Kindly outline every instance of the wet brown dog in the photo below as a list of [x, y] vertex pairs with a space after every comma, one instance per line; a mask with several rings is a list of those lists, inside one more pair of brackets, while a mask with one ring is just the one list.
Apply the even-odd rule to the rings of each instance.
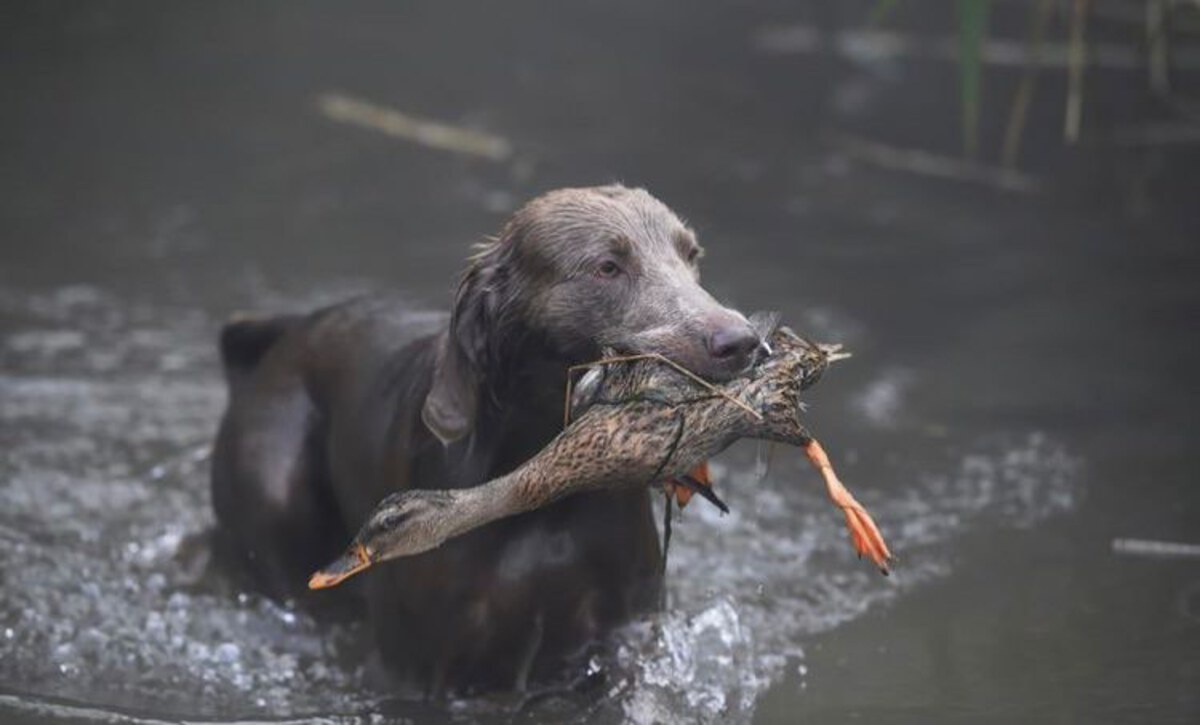
[[[547, 443], [560, 429], [566, 367], [598, 357], [602, 347], [631, 353], [658, 352], [711, 379], [727, 379], [750, 364], [759, 339], [742, 315], [717, 303], [699, 284], [699, 248], [691, 231], [667, 207], [643, 190], [611, 186], [549, 192], [518, 210], [497, 239], [481, 246], [462, 277], [450, 315], [407, 311], [393, 300], [363, 298], [302, 316], [234, 320], [222, 331], [221, 348], [231, 394], [213, 455], [213, 497], [223, 539], [271, 594], [282, 597], [301, 592], [311, 572], [333, 557], [386, 494], [400, 489], [471, 487], [513, 469]], [[493, 523], [423, 555], [395, 562], [364, 577], [368, 611], [384, 662], [429, 691], [523, 687], [530, 678], [550, 679], [608, 629], [655, 603], [660, 589], [659, 544], [646, 489], [576, 495], [544, 509]]]

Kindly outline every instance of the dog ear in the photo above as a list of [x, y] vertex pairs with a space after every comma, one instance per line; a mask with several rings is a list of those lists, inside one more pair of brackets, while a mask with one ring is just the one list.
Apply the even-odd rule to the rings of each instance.
[[440, 340], [435, 360], [431, 387], [422, 407], [422, 420], [426, 426], [445, 446], [466, 435], [474, 424], [479, 394], [479, 377], [472, 363], [460, 348], [451, 329]]
[[473, 428], [497, 341], [496, 336], [504, 334], [495, 325], [502, 277], [494, 243], [474, 257], [458, 288], [448, 330], [439, 340], [430, 389], [423, 404], [422, 421], [445, 446], [462, 438]]

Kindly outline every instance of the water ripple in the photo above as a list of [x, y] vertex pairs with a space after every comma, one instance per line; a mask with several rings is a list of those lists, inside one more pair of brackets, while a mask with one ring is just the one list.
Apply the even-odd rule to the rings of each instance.
[[[212, 523], [207, 486], [207, 448], [225, 397], [211, 343], [216, 324], [197, 310], [133, 305], [110, 293], [85, 286], [34, 294], [0, 288], [0, 310], [9, 320], [0, 341], [0, 442], [7, 452], [0, 465], [0, 680], [22, 697], [4, 696], [0, 711], [63, 707], [73, 719], [120, 721], [122, 710], [223, 718], [341, 713], [333, 720], [354, 721], [383, 701], [366, 674], [362, 629], [356, 626], [320, 626], [302, 613], [197, 574], [195, 549]], [[803, 674], [806, 639], [856, 618], [953, 569], [950, 547], [956, 538], [985, 527], [1025, 527], [1074, 508], [1081, 493], [1078, 460], [1049, 434], [1012, 430], [969, 441], [949, 437], [942, 452], [888, 463], [892, 490], [858, 488], [902, 560], [890, 580], [854, 559], [840, 516], [826, 501], [815, 474], [796, 463], [780, 466], [764, 478], [747, 456], [735, 452], [714, 473], [734, 512], [725, 517], [696, 502], [680, 517], [670, 563], [668, 612], [633, 623], [617, 634], [612, 654], [591, 664], [607, 674], [603, 707], [632, 722], [669, 722], [685, 711], [699, 721], [748, 721], [759, 696], [791, 668]], [[590, 718], [588, 708], [565, 715], [560, 704], [533, 706], [535, 719]], [[51, 704], [49, 694], [98, 708]]]

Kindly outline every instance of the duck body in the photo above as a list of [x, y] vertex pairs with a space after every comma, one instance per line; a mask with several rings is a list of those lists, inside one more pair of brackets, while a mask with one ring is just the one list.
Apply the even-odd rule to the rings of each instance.
[[542, 450], [508, 474], [472, 488], [440, 491], [411, 490], [392, 494], [381, 502], [344, 556], [314, 575], [309, 586], [328, 587], [379, 561], [421, 553], [491, 521], [544, 507], [568, 495], [589, 491], [647, 485], [684, 475], [740, 438], [754, 438], [801, 446], [824, 476], [832, 498], [846, 513], [856, 550], [871, 557], [884, 571], [890, 555], [870, 517], [837, 480], [826, 456], [800, 420], [802, 391], [816, 382], [831, 362], [847, 356], [837, 346], [814, 344], [785, 327], [775, 327], [773, 318], [764, 340], [770, 353], [743, 375], [720, 385], [709, 384], [660, 356], [617, 357], [591, 365], [570, 400], [568, 414], [576, 417]]

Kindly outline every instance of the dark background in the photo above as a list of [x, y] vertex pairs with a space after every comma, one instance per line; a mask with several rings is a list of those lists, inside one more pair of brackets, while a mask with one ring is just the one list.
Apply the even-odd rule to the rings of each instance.
[[[352, 645], [328, 655], [329, 629], [207, 581], [179, 585], [180, 541], [209, 523], [203, 456], [222, 398], [212, 339], [220, 319], [237, 308], [303, 308], [357, 289], [403, 289], [413, 300], [442, 306], [470, 242], [495, 231], [516, 205], [547, 188], [619, 181], [648, 188], [688, 219], [709, 251], [705, 285], [736, 306], [777, 308], [806, 328], [849, 342], [858, 357], [818, 392], [819, 430], [900, 550], [899, 584], [861, 578], [820, 498], [789, 493], [802, 470], [792, 461], [728, 497], [748, 519], [688, 521], [696, 554], [681, 553], [672, 572], [680, 631], [712, 614], [746, 661], [700, 657], [697, 671], [660, 670], [653, 652], [611, 666], [631, 687], [607, 705], [568, 703], [516, 716], [535, 720], [713, 718], [830, 722], [1048, 721], [1194, 722], [1200, 713], [1200, 560], [1121, 556], [1111, 545], [1119, 537], [1200, 543], [1196, 440], [1200, 235], [1196, 12], [1178, 8], [1172, 94], [1157, 97], [1146, 84], [1141, 2], [1094, 2], [1088, 41], [1127, 48], [1132, 67], [1089, 67], [1080, 143], [1063, 143], [1064, 69], [1041, 72], [1018, 167], [1036, 191], [998, 189], [997, 154], [1020, 66], [986, 67], [977, 180], [935, 177], [879, 161], [874, 144], [961, 159], [957, 63], [922, 51], [957, 32], [952, 3], [901, 3], [877, 26], [871, 2], [710, 2], [474, 3], [7, 3], [0, 11], [0, 406], [0, 443], [9, 453], [0, 474], [0, 715], [45, 721], [107, 713], [228, 717], [354, 713], [378, 708], [350, 674], [365, 655]], [[506, 139], [513, 154], [499, 161], [438, 149], [330, 118], [318, 100], [332, 92]], [[829, 525], [830, 550], [761, 552], [763, 536], [800, 537], [803, 513]], [[1030, 5], [995, 1], [988, 36], [1022, 42]], [[508, 718], [508, 705], [487, 703], [442, 710], [383, 709], [399, 716]], [[834, 40], [864, 30], [888, 30], [914, 42], [904, 53]], [[782, 53], [768, 39], [798, 27], [816, 46]], [[728, 476], [751, 469], [752, 449], [730, 455]], [[1047, 41], [1063, 44], [1067, 15], [1055, 12]]]

